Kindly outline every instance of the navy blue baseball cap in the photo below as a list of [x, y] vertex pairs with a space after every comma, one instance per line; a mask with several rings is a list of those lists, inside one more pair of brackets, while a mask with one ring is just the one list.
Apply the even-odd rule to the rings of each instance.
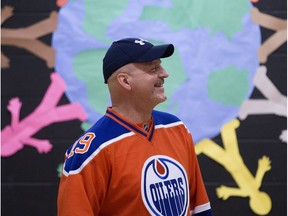
[[103, 70], [104, 82], [107, 83], [108, 78], [118, 69], [123, 66], [129, 63], [149, 62], [157, 59], [164, 58], [171, 56], [174, 52], [174, 48], [173, 44], [154, 45], [147, 41], [139, 38], [125, 38], [117, 41], [114, 41], [108, 50], [103, 60]]

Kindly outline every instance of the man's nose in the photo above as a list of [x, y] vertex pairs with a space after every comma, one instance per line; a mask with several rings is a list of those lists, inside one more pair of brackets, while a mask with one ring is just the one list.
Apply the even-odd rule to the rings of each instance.
[[159, 76], [165, 78], [169, 77], [169, 75], [167, 71], [161, 66], [161, 68]]

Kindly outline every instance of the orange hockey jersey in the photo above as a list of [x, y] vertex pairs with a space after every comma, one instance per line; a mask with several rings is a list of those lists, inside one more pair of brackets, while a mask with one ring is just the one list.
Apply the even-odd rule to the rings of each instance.
[[176, 116], [158, 111], [152, 111], [152, 121], [148, 131], [124, 118], [108, 107], [105, 115], [93, 126], [80, 137], [67, 151], [59, 188], [58, 201], [58, 216], [72, 216], [77, 215], [81, 216], [104, 215], [110, 216], [115, 215], [160, 215], [199, 215], [204, 216], [211, 215], [210, 205], [202, 179], [191, 135], [182, 122]]

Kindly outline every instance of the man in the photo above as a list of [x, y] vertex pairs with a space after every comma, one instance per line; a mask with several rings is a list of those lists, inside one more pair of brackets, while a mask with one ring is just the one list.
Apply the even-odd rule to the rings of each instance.
[[210, 205], [202, 179], [191, 135], [183, 123], [176, 117], [170, 114], [153, 110], [156, 105], [166, 100], [163, 84], [168, 74], [161, 65], [161, 58], [172, 56], [175, 47], [171, 44], [156, 46], [142, 39], [134, 38], [126, 38], [112, 43], [103, 60], [103, 69], [104, 81], [108, 86], [111, 97], [112, 106], [107, 108], [106, 114], [93, 125], [89, 130], [84, 133], [66, 153], [66, 158], [60, 183], [58, 199], [58, 216], [65, 216], [79, 215], [83, 216], [98, 215], [177, 215], [211, 215]]

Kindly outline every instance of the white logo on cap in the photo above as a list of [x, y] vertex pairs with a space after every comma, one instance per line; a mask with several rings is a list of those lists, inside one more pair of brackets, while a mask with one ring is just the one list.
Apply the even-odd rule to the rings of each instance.
[[136, 40], [133, 42], [140, 44], [141, 45], [145, 45], [145, 42], [148, 42], [146, 40], [142, 39], [138, 40]]

